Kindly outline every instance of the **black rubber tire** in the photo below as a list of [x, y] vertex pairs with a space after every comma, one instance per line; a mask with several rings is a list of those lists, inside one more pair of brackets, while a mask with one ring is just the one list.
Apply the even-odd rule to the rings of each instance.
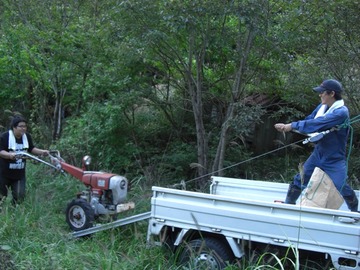
[[94, 211], [91, 206], [86, 200], [82, 199], [73, 199], [68, 205], [66, 211], [66, 221], [68, 224], [71, 230], [76, 231], [78, 231], [93, 227], [94, 219], [95, 221], [94, 215]]
[[229, 263], [231, 264], [234, 260], [234, 256], [227, 244], [217, 239], [213, 238], [206, 238], [202, 239], [198, 239], [192, 240], [190, 242], [183, 245], [183, 248], [179, 258], [179, 263], [192, 269], [202, 270], [200, 269], [213, 270], [224, 269]]

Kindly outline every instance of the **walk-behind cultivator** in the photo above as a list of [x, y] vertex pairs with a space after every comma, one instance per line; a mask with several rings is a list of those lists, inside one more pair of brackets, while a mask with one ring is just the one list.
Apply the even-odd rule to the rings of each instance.
[[37, 157], [25, 152], [21, 152], [17, 154], [18, 158], [28, 158], [42, 163], [59, 171], [68, 173], [79, 180], [85, 185], [86, 189], [78, 193], [75, 199], [68, 203], [66, 210], [66, 220], [72, 231], [80, 231], [88, 228], [93, 227], [95, 220], [102, 218], [109, 220], [115, 219], [119, 213], [135, 208], [134, 202], [126, 202], [128, 187], [128, 181], [125, 177], [116, 174], [99, 171], [88, 171], [87, 169], [90, 164], [91, 160], [90, 156], [84, 156], [82, 162], [82, 169], [65, 162], [61, 157], [59, 151], [51, 151], [49, 157], [51, 162], [47, 162]]

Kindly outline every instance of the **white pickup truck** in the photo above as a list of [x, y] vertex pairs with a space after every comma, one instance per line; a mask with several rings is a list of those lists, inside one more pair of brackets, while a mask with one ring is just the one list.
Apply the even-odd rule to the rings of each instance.
[[[239, 268], [252, 258], [263, 258], [266, 263], [273, 265], [290, 263], [291, 267], [285, 265], [283, 269], [300, 269], [300, 259], [306, 255], [316, 255], [316, 264], [321, 265], [306, 269], [333, 269], [360, 270], [360, 213], [350, 212], [344, 204], [339, 210], [301, 206], [300, 204], [292, 205], [275, 202], [284, 199], [288, 188], [288, 184], [250, 180], [219, 177], [212, 177], [210, 193], [193, 192], [159, 187], [152, 187], [151, 211], [148, 228], [147, 243], [156, 244], [166, 244], [178, 254], [180, 263], [188, 264], [195, 269], [223, 269], [230, 263], [237, 263]], [[290, 259], [282, 261], [273, 258], [283, 259], [285, 255]], [[266, 251], [269, 256], [260, 256]], [[359, 191], [355, 190], [357, 197], [359, 197]], [[306, 258], [305, 263], [311, 261]]]

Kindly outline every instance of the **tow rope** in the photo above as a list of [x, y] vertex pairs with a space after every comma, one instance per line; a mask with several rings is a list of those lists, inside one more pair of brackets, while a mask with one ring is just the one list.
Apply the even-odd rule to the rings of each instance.
[[[177, 184], [171, 185], [172, 188], [181, 187], [182, 189], [186, 189], [186, 183], [187, 183], [201, 179], [205, 177], [215, 175], [213, 174], [218, 173], [242, 164], [278, 151], [291, 146], [297, 144], [301, 142], [304, 144], [311, 142], [315, 142], [318, 141], [331, 132], [338, 130], [342, 128], [349, 128], [350, 132], [349, 136], [350, 140], [348, 154], [346, 163], [348, 164], [348, 160], [349, 160], [352, 148], [353, 138], [353, 133], [354, 133], [352, 125], [353, 124], [360, 121], [360, 115], [358, 115], [350, 119], [348, 119], [342, 124], [325, 131], [320, 132], [313, 135], [309, 137], [278, 148], [248, 159], [234, 164], [226, 167], [198, 177], [191, 179], [187, 181], [182, 180], [181, 183]], [[306, 134], [299, 133], [299, 134], [306, 135]]]
[[349, 127], [350, 132], [349, 136], [350, 140], [348, 153], [347, 160], [347, 166], [346, 166], [348, 169], [348, 161], [349, 161], [352, 149], [353, 139], [354, 131], [352, 125], [353, 124], [360, 121], [360, 115], [358, 115], [356, 116], [342, 124], [342, 127]]

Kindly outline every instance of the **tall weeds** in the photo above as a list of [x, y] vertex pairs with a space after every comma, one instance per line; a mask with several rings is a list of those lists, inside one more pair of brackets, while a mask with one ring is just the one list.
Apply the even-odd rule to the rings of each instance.
[[[175, 256], [163, 247], [156, 247], [148, 248], [146, 241], [147, 222], [143, 221], [133, 224], [97, 233], [91, 236], [78, 239], [72, 239], [68, 226], [65, 221], [65, 209], [69, 201], [74, 198], [77, 192], [84, 189], [83, 184], [70, 176], [54, 173], [41, 165], [29, 163], [27, 174], [27, 195], [25, 201], [21, 204], [16, 206], [12, 205], [10, 196], [0, 202], [0, 270], [65, 270], [69, 269], [94, 270], [142, 269], [147, 270], [177, 270], [186, 268], [176, 265]], [[270, 252], [265, 254], [260, 254], [257, 260], [227, 267], [228, 270], [235, 269], [253, 270], [262, 269], [286, 269], [284, 263], [289, 261]], [[150, 207], [151, 190], [139, 179], [134, 179], [132, 189], [129, 193], [129, 199], [136, 203], [136, 208], [123, 215], [131, 215], [149, 211]], [[276, 264], [270, 265], [264, 260], [270, 256]], [[291, 268], [297, 269], [298, 262], [290, 261]]]

